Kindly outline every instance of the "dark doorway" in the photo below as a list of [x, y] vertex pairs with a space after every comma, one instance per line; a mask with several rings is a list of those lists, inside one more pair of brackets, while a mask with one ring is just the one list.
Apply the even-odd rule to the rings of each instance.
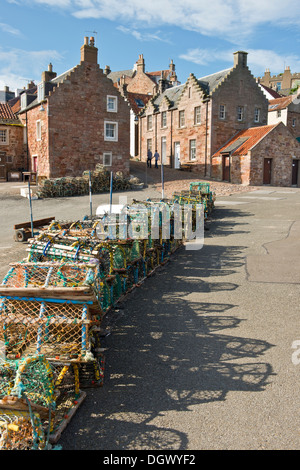
[[264, 161], [264, 169], [263, 180], [263, 184], [271, 184], [271, 180], [272, 164], [272, 159], [268, 158], [265, 158]]
[[295, 159], [293, 159], [292, 162], [292, 185], [298, 186], [298, 163], [299, 161]]
[[230, 179], [230, 166], [229, 155], [223, 155], [222, 158], [222, 177], [223, 181], [229, 181]]

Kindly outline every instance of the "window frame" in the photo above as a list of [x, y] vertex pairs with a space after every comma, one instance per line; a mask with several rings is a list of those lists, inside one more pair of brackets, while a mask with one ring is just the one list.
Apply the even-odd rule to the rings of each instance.
[[[104, 140], [106, 141], [117, 142], [118, 140], [118, 122], [114, 121], [109, 121], [105, 120], [104, 123]], [[109, 125], [113, 125], [114, 127], [114, 134], [116, 134], [112, 137], [107, 135], [107, 126]]]
[[41, 141], [42, 139], [42, 122], [39, 118], [37, 121], [36, 119], [36, 141]]
[[226, 116], [226, 105], [224, 104], [220, 104], [219, 107], [219, 119], [224, 120], [225, 120]]
[[161, 128], [166, 128], [167, 126], [167, 113], [166, 111], [162, 111], [161, 116]]
[[[104, 167], [111, 167], [112, 165], [112, 152], [108, 152], [110, 151], [106, 152], [103, 152], [102, 161]], [[110, 163], [108, 164], [105, 163], [105, 157], [109, 157], [109, 159]]]
[[254, 121], [255, 123], [259, 123], [260, 121], [260, 115], [261, 109], [257, 107], [255, 107], [254, 114]]
[[153, 129], [153, 117], [150, 113], [148, 116], [147, 114], [147, 131], [152, 131]]
[[[107, 102], [106, 104], [107, 112], [112, 112], [117, 113], [118, 111], [118, 103], [117, 96], [113, 95], [107, 95]], [[109, 104], [110, 100], [113, 100], [114, 104], [113, 110], [109, 108]]]
[[[0, 129], [0, 145], [8, 145], [9, 141], [9, 136], [8, 129]], [[1, 134], [3, 135], [4, 139], [3, 141], [3, 138], [1, 136]]]
[[[195, 161], [197, 159], [196, 154], [196, 139], [190, 139], [189, 142], [189, 161]], [[192, 143], [194, 143], [193, 147], [192, 148]], [[193, 159], [192, 157], [193, 155]]]
[[237, 106], [237, 119], [240, 123], [241, 122], [244, 120], [244, 106]]
[[201, 106], [196, 106], [194, 109], [194, 125], [198, 125], [201, 124]]
[[184, 128], [185, 126], [185, 110], [179, 110], [179, 117], [178, 115], [179, 123], [179, 128]]

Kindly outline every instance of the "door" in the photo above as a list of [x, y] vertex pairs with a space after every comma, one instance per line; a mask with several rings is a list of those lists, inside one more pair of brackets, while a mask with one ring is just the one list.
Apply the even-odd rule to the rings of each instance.
[[175, 142], [174, 145], [174, 168], [176, 169], [180, 169], [180, 142]]
[[223, 155], [222, 158], [222, 177], [223, 181], [229, 181], [230, 177], [230, 166], [229, 155]]
[[37, 172], [37, 156], [33, 156], [32, 159], [32, 170], [33, 172]]
[[6, 156], [5, 154], [3, 155], [4, 154], [0, 155], [0, 179], [4, 179], [6, 180], [7, 173], [6, 162]]
[[271, 184], [272, 163], [272, 159], [268, 158], [264, 158], [264, 167], [263, 180], [263, 184]]
[[298, 160], [294, 159], [292, 161], [292, 185], [298, 186]]

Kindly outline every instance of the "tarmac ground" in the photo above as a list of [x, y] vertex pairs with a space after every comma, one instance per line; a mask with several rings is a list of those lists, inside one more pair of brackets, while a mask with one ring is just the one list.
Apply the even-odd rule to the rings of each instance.
[[[277, 188], [265, 186], [252, 191], [217, 197], [215, 209], [210, 221], [203, 248], [197, 251], [189, 251], [183, 247], [174, 254], [170, 261], [131, 293], [127, 300], [105, 319], [106, 335], [101, 339], [105, 353], [104, 386], [88, 390], [86, 398], [58, 441], [64, 450], [160, 450], [298, 450], [300, 446], [299, 412], [300, 408], [299, 381], [300, 359], [299, 302], [300, 280], [300, 188]], [[20, 260], [26, 253], [26, 244], [13, 242], [12, 225], [28, 218], [28, 200], [19, 196], [1, 195], [0, 277], [7, 273], [9, 262]], [[89, 198], [85, 197], [33, 201], [33, 210], [36, 218], [52, 216], [65, 219], [80, 218], [89, 212]], [[153, 197], [158, 194], [155, 188], [149, 187], [142, 191], [121, 194], [130, 198]], [[97, 195], [93, 201], [95, 205], [106, 202], [108, 195]]]

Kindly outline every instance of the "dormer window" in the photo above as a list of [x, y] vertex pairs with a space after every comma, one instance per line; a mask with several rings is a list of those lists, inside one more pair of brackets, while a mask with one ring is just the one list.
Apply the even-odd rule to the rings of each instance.
[[45, 98], [45, 82], [42, 82], [38, 84], [37, 91], [38, 102], [40, 102], [44, 100]]
[[25, 93], [21, 94], [20, 101], [21, 110], [25, 109], [27, 106], [27, 95], [28, 94]]

